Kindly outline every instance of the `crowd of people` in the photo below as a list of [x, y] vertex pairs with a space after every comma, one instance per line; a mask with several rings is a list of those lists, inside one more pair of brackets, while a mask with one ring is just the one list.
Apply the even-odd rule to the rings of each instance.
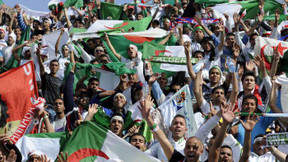
[[[140, 3], [135, 0], [135, 4], [123, 4], [123, 9], [119, 20], [139, 21], [148, 16], [153, 17], [146, 31], [159, 28], [167, 32], [167, 40], [173, 35], [177, 40], [175, 46], [183, 46], [186, 58], [186, 71], [176, 72], [171, 76], [161, 73], [154, 72], [150, 62], [143, 60], [142, 53], [134, 44], [127, 45], [127, 57], [118, 53], [116, 45], [111, 43], [108, 33], [103, 33], [102, 37], [86, 38], [70, 41], [60, 47], [60, 43], [65, 31], [77, 28], [86, 29], [99, 20], [111, 20], [111, 17], [103, 17], [101, 10], [101, 1], [85, 0], [82, 8], [71, 7], [78, 15], [67, 15], [68, 8], [56, 3], [57, 10], [49, 8], [51, 13], [45, 18], [28, 17], [20, 5], [13, 6], [14, 14], [7, 14], [3, 4], [0, 10], [0, 66], [4, 69], [11, 65], [10, 59], [15, 59], [18, 67], [32, 60], [35, 66], [35, 71], [39, 95], [46, 99], [45, 110], [38, 113], [35, 117], [39, 122], [35, 125], [36, 129], [33, 133], [73, 131], [84, 121], [91, 121], [103, 126], [149, 156], [153, 156], [161, 161], [184, 161], [188, 162], [197, 161], [242, 161], [262, 162], [287, 161], [288, 145], [271, 146], [266, 147], [266, 135], [270, 133], [285, 133], [288, 125], [287, 119], [282, 117], [264, 117], [262, 113], [282, 113], [286, 111], [280, 101], [282, 85], [276, 80], [280, 77], [286, 79], [286, 73], [279, 68], [280, 64], [285, 65], [277, 46], [270, 55], [272, 62], [267, 62], [266, 58], [256, 51], [256, 41], [258, 37], [274, 39], [288, 35], [288, 28], [283, 28], [279, 33], [278, 28], [280, 15], [287, 14], [286, 1], [273, 15], [276, 19], [267, 21], [264, 18], [265, 2], [260, 0], [255, 19], [245, 19], [238, 13], [233, 13], [233, 18], [225, 13], [216, 23], [210, 24], [205, 23], [201, 20], [214, 18], [211, 7], [196, 3], [192, 0], [175, 0], [174, 5], [166, 5], [164, 1], [156, 0], [142, 1], [148, 5], [144, 8], [134, 5]], [[163, 128], [151, 113], [187, 84], [189, 86], [191, 95], [195, 102], [190, 106], [194, 113], [197, 125], [195, 136], [187, 137], [187, 124], [186, 117], [179, 114], [174, 117], [169, 128], [170, 136]], [[80, 63], [105, 65], [113, 62], [112, 56], [125, 63], [127, 68], [136, 70], [128, 73], [123, 72], [119, 77], [119, 84], [113, 89], [104, 89], [100, 85], [100, 79], [93, 68], [75, 84], [74, 77], [77, 70], [75, 65]], [[20, 161], [24, 159], [31, 161], [48, 161], [44, 153], [31, 152], [28, 157], [21, 157], [21, 153], [5, 133], [0, 137], [10, 154], [5, 156], [0, 150], [0, 161]], [[139, 109], [146, 125], [139, 125], [128, 121], [127, 108], [140, 101]], [[41, 43], [42, 37], [59, 30], [60, 34], [55, 43], [55, 57], [49, 58], [53, 54]], [[153, 134], [153, 141], [148, 141], [144, 134], [139, 130], [146, 126]], [[193, 19], [197, 23], [180, 23], [175, 19], [184, 17]], [[23, 34], [27, 29], [31, 30], [28, 40], [22, 42]], [[75, 53], [75, 47], [82, 51], [81, 56]], [[66, 161], [62, 153], [62, 157], [58, 157], [58, 161]], [[151, 12], [152, 8], [158, 8], [155, 14]], [[198, 63], [192, 64], [191, 59], [196, 59]], [[71, 70], [67, 72], [68, 64], [72, 65]], [[160, 17], [156, 16], [160, 9], [162, 13]], [[128, 33], [134, 32], [133, 26]], [[159, 118], [165, 118], [159, 112]], [[107, 116], [109, 121], [106, 125]]]

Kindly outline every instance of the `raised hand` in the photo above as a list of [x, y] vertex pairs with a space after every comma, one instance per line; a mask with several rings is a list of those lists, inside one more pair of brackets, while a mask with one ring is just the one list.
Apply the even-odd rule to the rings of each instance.
[[261, 69], [264, 68], [265, 68], [265, 63], [263, 59], [258, 55], [257, 55], [253, 61], [255, 63], [257, 67]]
[[233, 49], [233, 54], [235, 59], [239, 57], [238, 56], [240, 55], [240, 48], [235, 42], [233, 45], [232, 51]]
[[235, 117], [234, 112], [232, 110], [234, 106], [235, 105], [227, 104], [222, 104], [220, 105], [221, 113], [223, 120], [224, 121], [227, 123], [231, 123]]
[[247, 71], [254, 71], [255, 67], [255, 66], [252, 60], [251, 60], [247, 63], [246, 61], [245, 67]]
[[16, 162], [17, 156], [15, 150], [11, 149], [13, 150], [10, 150], [9, 154], [6, 160], [4, 158], [4, 162]]
[[235, 24], [238, 25], [240, 22], [240, 18], [239, 14], [235, 12], [233, 15], [233, 19]]
[[66, 157], [65, 159], [62, 151], [61, 154], [60, 152], [61, 158], [58, 154], [57, 157], [58, 162], [69, 162], [68, 159], [68, 152], [66, 152]]
[[150, 85], [151, 85], [157, 80], [160, 75], [159, 73], [154, 73], [156, 74], [151, 75], [148, 82], [149, 84]]
[[247, 119], [245, 123], [241, 120], [240, 121], [245, 130], [246, 131], [251, 132], [256, 124], [260, 119], [259, 117], [254, 114], [251, 120], [250, 118], [250, 114], [249, 114]]
[[150, 114], [151, 107], [153, 104], [153, 103], [152, 99], [150, 95], [147, 95], [145, 99], [144, 100], [140, 100], [140, 103], [141, 107], [138, 106], [138, 110], [139, 109], [141, 113], [143, 118], [146, 120], [151, 117]]
[[41, 162], [51, 162], [51, 160], [48, 160], [47, 155], [45, 154], [40, 156], [41, 158]]
[[202, 21], [200, 17], [197, 15], [195, 17], [198, 24], [201, 25], [202, 25]]
[[93, 117], [98, 111], [98, 104], [91, 104], [89, 105], [88, 114], [91, 114]]

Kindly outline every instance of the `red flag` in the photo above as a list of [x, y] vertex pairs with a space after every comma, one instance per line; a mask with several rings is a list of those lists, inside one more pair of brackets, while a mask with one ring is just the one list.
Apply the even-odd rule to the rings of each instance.
[[[4, 134], [4, 128], [7, 128], [9, 136], [13, 134], [28, 111], [38, 97], [38, 92], [37, 85], [35, 77], [34, 65], [33, 61], [30, 61], [25, 64], [19, 67], [10, 70], [0, 75], [0, 97], [1, 117], [0, 132]], [[33, 114], [26, 117], [33, 118]], [[8, 118], [1, 118], [6, 117]]]

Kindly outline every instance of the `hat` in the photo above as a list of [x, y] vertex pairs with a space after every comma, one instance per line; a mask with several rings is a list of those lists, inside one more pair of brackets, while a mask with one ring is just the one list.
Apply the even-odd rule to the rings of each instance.
[[131, 49], [131, 47], [135, 49], [137, 51], [138, 51], [138, 47], [136, 45], [132, 44], [130, 44], [129, 46]]
[[203, 44], [207, 42], [210, 43], [213, 48], [215, 48], [215, 45], [212, 39], [208, 37], [204, 37], [206, 38], [203, 38], [201, 42], [201, 46], [205, 45]]
[[134, 9], [134, 6], [130, 5], [128, 5], [128, 10], [131, 9], [135, 10]]
[[61, 47], [62, 51], [64, 49], [68, 49], [69, 51], [69, 46], [66, 44], [62, 45], [62, 49]]
[[185, 23], [184, 22], [183, 27], [186, 27], [193, 31], [193, 29], [189, 23]]
[[16, 39], [17, 37], [13, 31], [10, 35], [9, 33], [9, 37], [12, 37], [15, 42], [16, 42]]
[[198, 24], [194, 26], [194, 32], [198, 30], [202, 30], [204, 33], [204, 29], [202, 28], [203, 27]]
[[215, 69], [219, 70], [219, 72], [222, 76], [222, 71], [220, 67], [216, 65], [212, 67], [211, 67], [209, 71], [209, 75], [211, 71], [211, 70]]
[[28, 153], [28, 157], [33, 156], [31, 155], [36, 155], [41, 156], [43, 153], [44, 155], [44, 153], [38, 150], [34, 150]]
[[31, 53], [31, 47], [25, 46], [24, 45], [21, 55], [24, 56], [25, 52], [29, 50], [30, 50]]
[[117, 95], [118, 96], [122, 96], [125, 100], [126, 101], [127, 101], [125, 95], [122, 93], [118, 93], [114, 96], [113, 101], [114, 101]]
[[97, 46], [94, 51], [95, 52], [97, 51], [95, 50], [100, 50], [104, 51], [104, 48], [101, 46]]

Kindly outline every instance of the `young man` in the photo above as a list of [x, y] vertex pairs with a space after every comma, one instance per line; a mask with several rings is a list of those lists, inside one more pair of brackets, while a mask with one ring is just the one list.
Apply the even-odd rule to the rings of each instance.
[[[184, 137], [186, 132], [187, 132], [186, 121], [185, 117], [181, 115], [176, 115], [173, 120], [171, 125], [170, 130], [172, 134], [172, 138], [169, 139], [169, 141], [172, 145], [174, 149], [181, 153], [183, 156], [184, 154], [184, 149], [186, 141]], [[159, 142], [151, 147], [146, 151], [144, 152], [146, 153], [161, 160], [166, 161], [168, 160]]]
[[129, 143], [137, 148], [142, 151], [145, 151], [147, 149], [146, 146], [146, 140], [144, 136], [142, 134], [138, 133], [134, 133], [131, 137], [130, 136]]

